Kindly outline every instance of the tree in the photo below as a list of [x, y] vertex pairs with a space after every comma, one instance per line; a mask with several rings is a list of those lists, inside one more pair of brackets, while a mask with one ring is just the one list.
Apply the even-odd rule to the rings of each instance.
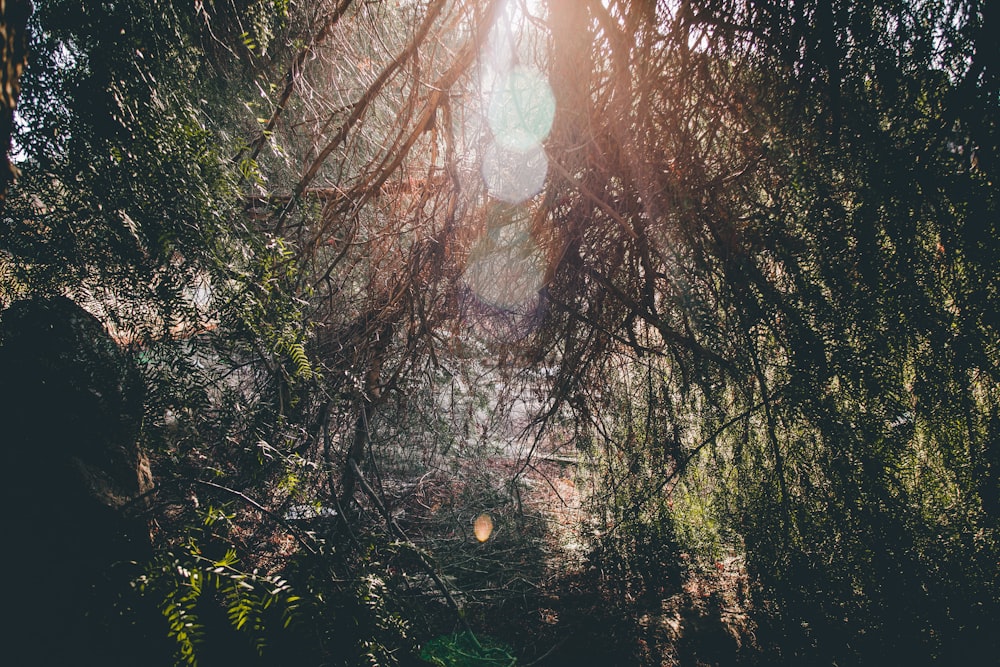
[[[745, 548], [764, 643], [770, 626], [803, 628], [772, 647], [786, 661], [860, 662], [894, 650], [920, 662], [984, 648], [986, 622], [997, 617], [994, 571], [1000, 480], [996, 413], [997, 109], [993, 4], [971, 0], [925, 0], [882, 4], [803, 2], [518, 2], [443, 0], [389, 3], [251, 1], [187, 6], [151, 1], [78, 8], [63, 2], [44, 3], [34, 18], [39, 57], [26, 79], [21, 110], [24, 176], [4, 209], [2, 297], [67, 291], [96, 311], [121, 340], [143, 345], [151, 393], [149, 438], [162, 444], [180, 507], [189, 490], [250, 508], [225, 539], [281, 524], [282, 509], [303, 498], [336, 507], [346, 527], [359, 525], [367, 505], [398, 530], [367, 476], [376, 474], [372, 425], [398, 419], [421, 391], [433, 393], [433, 373], [472, 340], [499, 357], [558, 362], [535, 433], [572, 411], [581, 441], [596, 442], [610, 534], [646, 551], [629, 566], [653, 583], [692, 526], [670, 494], [700, 495], [719, 528], [709, 541]], [[166, 409], [183, 417], [179, 435], [167, 435]]]
[[[912, 651], [914, 659], [980, 650], [984, 637], [975, 616], [994, 594], [981, 594], [996, 548], [992, 536], [965, 547], [961, 535], [992, 535], [990, 457], [994, 326], [980, 306], [993, 298], [975, 285], [997, 259], [991, 220], [996, 216], [992, 168], [975, 155], [994, 153], [996, 133], [981, 114], [996, 104], [996, 78], [983, 63], [991, 48], [982, 31], [992, 11], [976, 3], [911, 3], [868, 9], [846, 3], [690, 3], [673, 6], [630, 3], [590, 4], [593, 52], [609, 55], [596, 61], [589, 97], [590, 141], [568, 159], [561, 186], [575, 194], [551, 212], [554, 227], [564, 234], [548, 296], [554, 307], [549, 327], [578, 386], [596, 403], [579, 412], [585, 418], [600, 411], [601, 378], [625, 383], [608, 357], [653, 354], [656, 361], [635, 362], [654, 373], [643, 436], [636, 442], [631, 429], [609, 443], [638, 458], [673, 450], [675, 460], [641, 497], [648, 503], [686, 471], [695, 453], [715, 452], [713, 473], [725, 478], [733, 526], [745, 541], [761, 609], [777, 600], [787, 626], [809, 627], [801, 647], [784, 646], [793, 662], [812, 650], [833, 659], [838, 646], [853, 646], [849, 662], [886, 651]], [[944, 641], [919, 632], [929, 626], [948, 636]]]
[[4, 163], [0, 180], [0, 201], [5, 196], [8, 185], [16, 174], [7, 157], [10, 147], [10, 141], [14, 123], [14, 111], [16, 107], [21, 77], [26, 61], [27, 24], [31, 6], [30, 2], [15, 0], [9, 2], [5, 0], [0, 5], [0, 63], [2, 69], [0, 104], [0, 143], [4, 151]]

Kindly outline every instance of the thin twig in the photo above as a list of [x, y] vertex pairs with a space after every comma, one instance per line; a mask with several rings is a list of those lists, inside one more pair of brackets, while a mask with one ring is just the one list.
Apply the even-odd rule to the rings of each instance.
[[316, 555], [317, 551], [301, 534], [298, 530], [282, 517], [269, 510], [245, 494], [234, 489], [209, 481], [197, 479], [192, 479], [194, 483], [219, 490], [238, 498], [242, 500], [267, 516], [288, 530], [297, 541], [312, 555]]
[[384, 504], [367, 481], [355, 461], [351, 458], [348, 462], [356, 480], [363, 491], [372, 501], [385, 520], [390, 532], [395, 535], [407, 545], [418, 557], [425, 570], [442, 593], [464, 628], [478, 645], [475, 635], [468, 623], [467, 619], [435, 567], [428, 559], [427, 555], [411, 541], [386, 508]]

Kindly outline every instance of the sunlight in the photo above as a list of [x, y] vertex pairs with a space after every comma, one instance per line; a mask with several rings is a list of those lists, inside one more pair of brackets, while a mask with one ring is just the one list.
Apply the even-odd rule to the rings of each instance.
[[469, 264], [464, 275], [465, 280], [478, 299], [491, 306], [510, 312], [523, 312], [538, 299], [538, 291], [544, 282], [545, 264], [544, 255], [533, 241], [527, 228], [517, 223], [506, 227], [492, 230], [483, 237], [472, 250]]
[[[531, 315], [537, 309], [547, 270], [547, 260], [532, 234], [529, 201], [544, 190], [550, 164], [543, 143], [551, 132], [555, 115], [555, 97], [545, 73], [524, 63], [531, 57], [531, 49], [525, 47], [524, 31], [529, 29], [527, 11], [532, 17], [544, 13], [543, 3], [537, 1], [507, 0], [483, 50], [479, 74], [481, 109], [475, 134], [483, 138], [485, 147], [480, 157], [479, 170], [488, 198], [487, 230], [471, 249], [463, 280], [490, 322], [486, 329], [498, 328], [508, 332], [500, 336], [507, 339], [521, 335], [523, 325], [531, 326]], [[512, 330], [499, 325], [511, 318], [516, 322]]]
[[544, 73], [533, 67], [521, 64], [516, 35], [525, 22], [524, 10], [534, 14], [542, 9], [540, 2], [524, 3], [512, 0], [505, 4], [501, 17], [494, 26], [483, 54], [483, 63], [480, 70], [480, 84], [486, 109], [485, 120], [490, 132], [490, 141], [481, 162], [481, 173], [491, 196], [509, 203], [521, 203], [540, 192], [547, 176], [548, 163], [542, 144], [551, 130], [555, 114], [555, 97]]
[[547, 270], [547, 258], [532, 234], [531, 211], [523, 205], [511, 205], [496, 201], [489, 205], [486, 231], [476, 242], [472, 249], [462, 278], [473, 300], [467, 322], [477, 336], [505, 343], [511, 343], [525, 337], [536, 324], [536, 315], [541, 304], [540, 291], [543, 287]]
[[482, 176], [490, 195], [505, 202], [515, 204], [529, 199], [541, 191], [544, 185], [548, 169], [548, 160], [543, 148], [539, 144], [524, 152], [520, 152], [506, 149], [494, 142], [487, 147], [482, 163]]
[[495, 142], [508, 150], [526, 152], [540, 145], [547, 137], [552, 126], [555, 112], [555, 98], [545, 76], [533, 68], [516, 66], [509, 71], [498, 89], [493, 92], [488, 111], [488, 121]]

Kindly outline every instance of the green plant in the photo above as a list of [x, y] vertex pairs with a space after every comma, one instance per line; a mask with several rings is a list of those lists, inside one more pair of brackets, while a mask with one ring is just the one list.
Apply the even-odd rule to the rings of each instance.
[[176, 657], [178, 664], [198, 665], [206, 641], [220, 642], [218, 638], [226, 636], [222, 628], [211, 626], [219, 621], [221, 611], [228, 624], [259, 657], [264, 655], [272, 638], [296, 619], [302, 599], [285, 579], [278, 576], [242, 571], [236, 567], [238, 561], [235, 550], [230, 549], [220, 560], [214, 561], [201, 555], [193, 542], [191, 548], [180, 556], [170, 553], [161, 554], [134, 584], [140, 594], [156, 600], [167, 626], [167, 635], [176, 642]]
[[518, 661], [509, 648], [502, 643], [485, 636], [477, 636], [467, 631], [440, 637], [426, 643], [421, 650], [420, 657], [430, 664], [440, 667], [514, 667]]

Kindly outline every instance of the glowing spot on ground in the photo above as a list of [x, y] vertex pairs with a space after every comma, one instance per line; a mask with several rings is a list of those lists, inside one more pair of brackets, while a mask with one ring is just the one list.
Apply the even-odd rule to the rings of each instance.
[[518, 66], [511, 69], [493, 92], [488, 111], [488, 121], [495, 141], [505, 149], [524, 152], [537, 146], [547, 137], [552, 126], [555, 110], [555, 98], [545, 76], [531, 68]]
[[548, 169], [547, 155], [539, 144], [525, 152], [509, 150], [493, 142], [487, 149], [482, 161], [482, 175], [490, 195], [508, 203], [520, 203], [534, 196], [543, 188]]
[[476, 538], [479, 542], [486, 542], [492, 534], [494, 526], [491, 518], [488, 514], [484, 513], [478, 516], [474, 522], [474, 531]]

